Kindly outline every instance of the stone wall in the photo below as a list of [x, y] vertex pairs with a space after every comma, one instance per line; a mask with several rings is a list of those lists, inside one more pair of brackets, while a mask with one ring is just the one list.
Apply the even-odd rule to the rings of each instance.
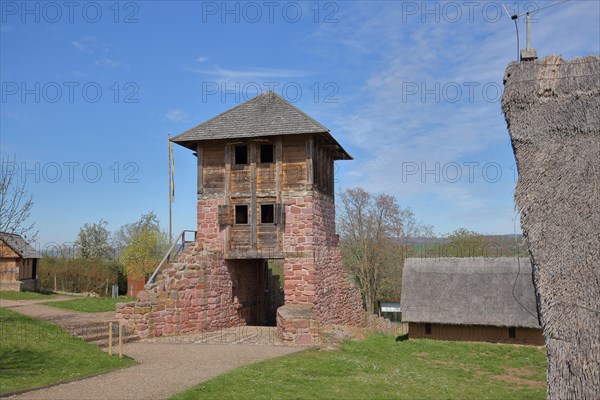
[[135, 303], [117, 303], [116, 319], [133, 328], [142, 339], [171, 334], [197, 332], [220, 329], [245, 324], [238, 311], [241, 304], [233, 297], [232, 275], [230, 267], [224, 260], [221, 252], [204, 251], [198, 244], [189, 248], [172, 264], [161, 273], [153, 287], [149, 290], [140, 292]]
[[[137, 331], [139, 336], [143, 338], [182, 333], [206, 331], [257, 323], [256, 309], [256, 283], [254, 273], [260, 266], [260, 260], [225, 260], [223, 254], [225, 239], [225, 230], [218, 222], [218, 206], [225, 203], [221, 197], [201, 197], [198, 202], [198, 230], [195, 244], [187, 249], [171, 264], [160, 273], [152, 287], [139, 293], [137, 303], [118, 303], [116, 318]], [[347, 278], [343, 270], [337, 235], [335, 231], [335, 209], [333, 197], [315, 191], [287, 193], [284, 199], [286, 211], [286, 222], [284, 240], [284, 286], [285, 306], [277, 312], [277, 324], [280, 338], [296, 343], [304, 343], [319, 341], [314, 327], [330, 324], [365, 326], [366, 319], [359, 290]], [[289, 305], [305, 310], [302, 318], [297, 315], [297, 308], [291, 313], [286, 310]]]
[[302, 304], [314, 307], [315, 317], [323, 324], [346, 324], [363, 326], [365, 322], [360, 292], [347, 278], [343, 270], [338, 237], [335, 230], [335, 207], [333, 198], [316, 191], [285, 198], [286, 212], [286, 224], [284, 242], [285, 253], [293, 257], [286, 257], [284, 264], [286, 305]]

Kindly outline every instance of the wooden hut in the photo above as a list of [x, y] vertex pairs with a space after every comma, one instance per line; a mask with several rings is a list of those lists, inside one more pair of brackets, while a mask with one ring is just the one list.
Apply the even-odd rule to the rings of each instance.
[[37, 266], [39, 255], [37, 251], [19, 235], [5, 232], [0, 232], [0, 291], [39, 290], [39, 282], [37, 278]]
[[532, 279], [532, 268], [528, 259], [508, 258], [482, 258], [410, 258], [405, 260], [401, 298], [403, 322], [409, 322], [409, 337], [449, 340], [479, 341], [541, 345], [544, 343], [539, 321]]

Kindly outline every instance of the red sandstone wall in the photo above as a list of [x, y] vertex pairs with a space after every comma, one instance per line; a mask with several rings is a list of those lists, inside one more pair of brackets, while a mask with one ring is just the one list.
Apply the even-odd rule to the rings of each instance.
[[365, 316], [362, 307], [362, 301], [358, 289], [349, 283], [344, 273], [338, 244], [339, 240], [335, 230], [335, 207], [333, 198], [316, 191], [296, 197], [289, 196], [285, 199], [286, 209], [286, 225], [284, 241], [284, 248], [287, 255], [293, 254], [293, 257], [286, 257], [284, 264], [286, 305], [299, 304], [313, 305], [315, 311], [315, 315], [322, 324], [350, 324], [362, 326], [365, 322]]
[[[136, 303], [119, 303], [116, 318], [131, 326], [136, 326], [140, 337], [151, 337], [169, 334], [219, 329], [255, 322], [251, 305], [257, 295], [245, 284], [251, 280], [252, 264], [242, 269], [240, 263], [253, 263], [248, 261], [224, 261], [223, 256], [225, 232], [218, 222], [218, 206], [224, 204], [224, 198], [201, 198], [198, 202], [198, 228], [196, 244], [185, 251], [158, 277], [156, 285], [150, 290], [141, 293]], [[335, 232], [335, 210], [333, 198], [316, 191], [312, 192], [286, 193], [286, 222], [284, 240], [285, 305], [307, 305], [313, 308], [315, 316], [320, 324], [345, 324], [363, 326], [366, 322], [359, 291], [347, 279], [343, 271], [337, 236]]]
[[202, 245], [205, 250], [214, 250], [223, 251], [225, 239], [224, 232], [224, 228], [219, 225], [218, 218], [218, 206], [225, 204], [224, 198], [199, 198], [197, 205], [197, 223], [198, 221], [196, 242]]

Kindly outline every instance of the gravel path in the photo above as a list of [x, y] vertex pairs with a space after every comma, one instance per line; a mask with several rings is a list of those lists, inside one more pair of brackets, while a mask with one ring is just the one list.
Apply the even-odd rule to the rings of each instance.
[[140, 362], [139, 365], [115, 371], [102, 375], [10, 397], [12, 399], [76, 400], [93, 399], [165, 399], [203, 381], [243, 365], [293, 353], [305, 349], [300, 347], [247, 345], [235, 344], [224, 345], [208, 344], [172, 344], [150, 343], [132, 343], [124, 345], [124, 353]]
[[[97, 399], [144, 399], [165, 399], [210, 378], [244, 365], [301, 351], [307, 347], [291, 346], [283, 346], [274, 336], [274, 328], [247, 327], [249, 328], [233, 328], [208, 334], [182, 335], [124, 344], [124, 354], [138, 361], [140, 364], [101, 375], [44, 389], [33, 391], [10, 397], [10, 399], [76, 400]], [[85, 313], [66, 310], [41, 305], [31, 300], [22, 301], [0, 300], [0, 306], [5, 307], [29, 316], [64, 326], [70, 324], [83, 323], [114, 319], [114, 312], [102, 313]]]

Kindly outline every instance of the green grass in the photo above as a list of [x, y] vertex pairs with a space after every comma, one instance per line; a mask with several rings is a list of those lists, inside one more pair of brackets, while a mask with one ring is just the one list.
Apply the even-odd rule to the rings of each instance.
[[407, 399], [437, 398], [452, 399], [546, 399], [545, 376], [546, 361], [544, 350], [540, 348], [497, 344], [416, 340], [397, 342], [392, 336], [375, 335], [363, 342], [346, 342], [339, 350], [331, 351], [312, 350], [240, 368], [205, 382], [173, 397], [178, 400], [218, 398], [229, 399], [245, 398], [260, 399], [379, 399], [384, 398]]
[[38, 387], [62, 381], [80, 378], [136, 363], [129, 359], [120, 359], [115, 356], [111, 357], [91, 344], [85, 343], [82, 339], [70, 336], [59, 327], [54, 325], [25, 316], [4, 308], [0, 308], [0, 394], [26, 388]]
[[125, 298], [116, 298], [118, 299], [107, 298], [81, 297], [72, 300], [56, 301], [41, 304], [45, 305], [69, 310], [93, 313], [100, 312], [115, 311], [115, 305], [119, 302], [126, 302], [135, 301], [135, 299]]
[[35, 292], [27, 292], [5, 291], [0, 291], [0, 299], [13, 300], [37, 300], [52, 299], [58, 295], [52, 294], [43, 294]]

